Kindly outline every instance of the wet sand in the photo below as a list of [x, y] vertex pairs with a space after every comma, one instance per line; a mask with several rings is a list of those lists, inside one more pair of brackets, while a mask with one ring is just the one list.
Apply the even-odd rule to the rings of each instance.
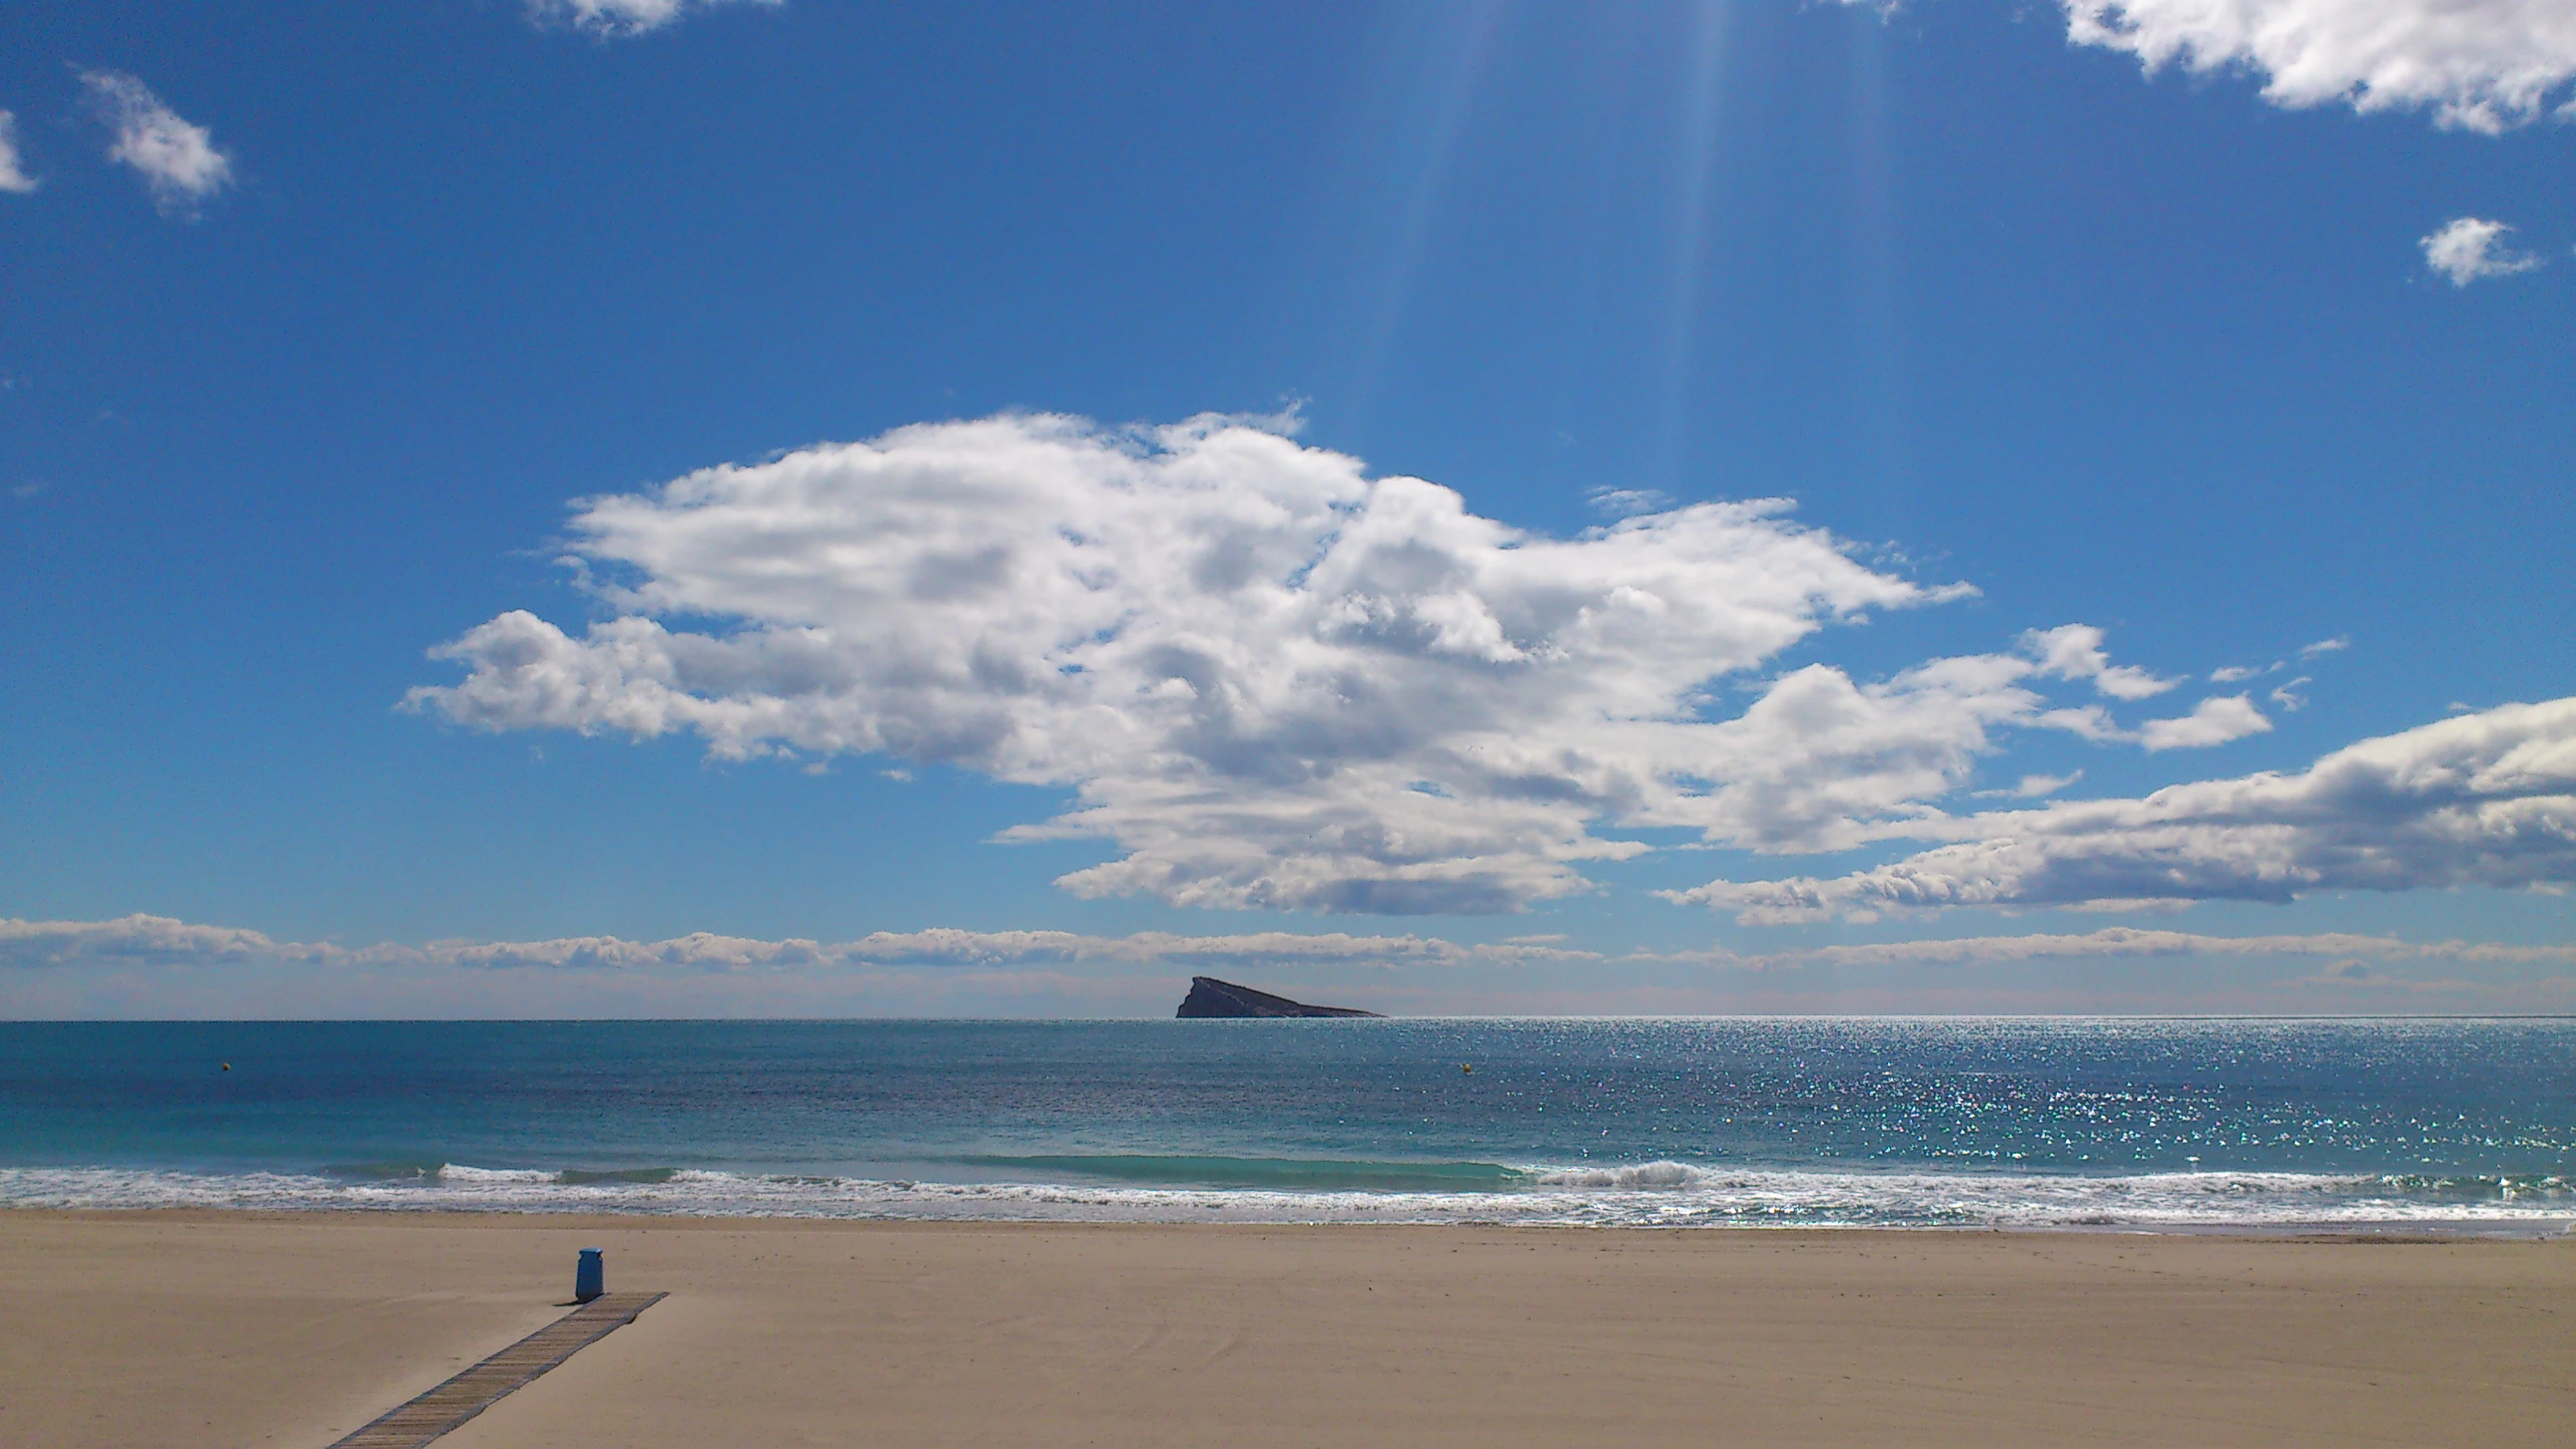
[[576, 1247], [606, 1247], [612, 1289], [671, 1291], [665, 1302], [440, 1442], [443, 1449], [589, 1445], [1011, 1444], [1508, 1445], [1618, 1440], [1630, 1444], [2567, 1444], [2576, 1432], [2576, 1241], [2309, 1241], [2089, 1234], [864, 1224], [731, 1219], [0, 1211], [0, 1444], [59, 1445], [322, 1445], [563, 1312]]

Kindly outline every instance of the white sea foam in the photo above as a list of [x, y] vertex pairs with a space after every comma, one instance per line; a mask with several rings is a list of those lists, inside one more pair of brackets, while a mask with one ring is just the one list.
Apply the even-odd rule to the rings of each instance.
[[1607, 1167], [1564, 1168], [1539, 1172], [1534, 1181], [1545, 1187], [1602, 1189], [1607, 1188], [1651, 1189], [1656, 1188], [1686, 1188], [1709, 1177], [1705, 1170], [1674, 1162], [1658, 1161], [1649, 1163]]
[[1438, 1222], [1621, 1226], [1747, 1225], [2023, 1227], [2181, 1230], [2387, 1224], [2528, 1232], [2563, 1230], [2576, 1218], [2576, 1185], [2564, 1178], [2468, 1179], [2208, 1172], [2106, 1176], [1834, 1172], [1717, 1168], [1669, 1161], [1617, 1166], [1534, 1168], [1519, 1190], [1470, 1192], [1273, 1190], [782, 1176], [686, 1170], [613, 1178], [462, 1166], [377, 1178], [261, 1172], [228, 1174], [98, 1168], [0, 1168], [0, 1206], [64, 1208], [212, 1207], [250, 1209], [467, 1210], [963, 1220], [1238, 1222]]
[[440, 1167], [435, 1175], [439, 1181], [460, 1186], [496, 1186], [516, 1184], [538, 1184], [552, 1185], [560, 1183], [560, 1174], [538, 1170], [486, 1169], [446, 1163]]

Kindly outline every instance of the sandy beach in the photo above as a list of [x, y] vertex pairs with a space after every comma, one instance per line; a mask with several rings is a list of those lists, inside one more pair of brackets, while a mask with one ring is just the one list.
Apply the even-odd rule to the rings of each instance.
[[0, 1215], [0, 1443], [42, 1445], [322, 1445], [559, 1314], [577, 1246], [605, 1247], [613, 1289], [670, 1291], [664, 1303], [441, 1442], [459, 1449], [588, 1444], [1539, 1444], [1601, 1439], [1668, 1444], [2564, 1444], [2576, 1422], [2576, 1242], [2301, 1241], [2089, 1234], [859, 1224], [771, 1220], [18, 1211]]

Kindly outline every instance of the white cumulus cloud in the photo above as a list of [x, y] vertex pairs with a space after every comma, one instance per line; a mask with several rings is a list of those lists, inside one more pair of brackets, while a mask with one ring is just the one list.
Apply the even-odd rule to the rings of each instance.
[[2065, 0], [2072, 42], [2128, 51], [2151, 72], [2173, 63], [2198, 72], [2242, 70], [2260, 78], [2266, 100], [2291, 109], [2343, 101], [2358, 111], [2430, 110], [2440, 124], [2493, 134], [2545, 115], [2576, 77], [2576, 8], [2561, 0]]
[[2429, 269], [2456, 287], [2464, 287], [2473, 281], [2531, 271], [2542, 265], [2540, 258], [2513, 250], [2503, 239], [2515, 228], [2500, 222], [2462, 216], [2419, 240]]
[[906, 427], [867, 443], [820, 446], [576, 505], [573, 551], [612, 614], [576, 634], [522, 610], [502, 614], [435, 651], [467, 668], [462, 683], [414, 690], [407, 703], [477, 728], [700, 734], [719, 757], [868, 753], [1071, 790], [1074, 808], [1008, 838], [1107, 837], [1123, 855], [1059, 881], [1078, 895], [1149, 894], [1178, 904], [1384, 912], [1496, 911], [1589, 888], [1579, 865], [1645, 851], [1617, 829], [1679, 826], [1721, 843], [1794, 850], [1845, 845], [1967, 783], [1999, 728], [2056, 728], [2101, 741], [2129, 739], [2098, 704], [2054, 708], [2037, 686], [2069, 674], [2122, 698], [2146, 686], [2100, 656], [2098, 630], [2055, 631], [2024, 652], [1934, 660], [1874, 682], [1813, 664], [1772, 679], [1732, 718], [1715, 682], [1753, 671], [1828, 623], [1950, 596], [1859, 564], [1836, 538], [1790, 522], [1780, 501], [1695, 504], [1627, 518], [1567, 540], [1533, 535], [1468, 511], [1457, 493], [1415, 478], [1366, 476], [1358, 461], [1231, 418], [1129, 430], [1047, 415]]
[[2151, 752], [2177, 748], [2210, 747], [2271, 730], [2272, 724], [2243, 694], [2203, 699], [2188, 716], [2150, 721], [2141, 730], [2143, 747]]
[[2024, 636], [2025, 649], [2040, 659], [2043, 671], [2058, 677], [2089, 680], [2103, 695], [2130, 701], [2151, 697], [2174, 688], [2181, 680], [2160, 678], [2138, 667], [2111, 665], [2103, 648], [2104, 631], [2087, 625], [2068, 625], [2045, 631], [2032, 631]]
[[37, 190], [38, 182], [26, 172], [18, 146], [14, 113], [0, 109], [0, 192], [24, 194]]
[[1834, 879], [1717, 882], [1670, 898], [1734, 910], [1747, 923], [1873, 917], [1887, 911], [1962, 906], [2093, 906], [2228, 899], [2278, 902], [2325, 890], [2395, 891], [2466, 886], [2557, 889], [2576, 884], [2576, 697], [2458, 717], [2338, 750], [2299, 774], [2270, 773], [2174, 786], [2142, 798], [2071, 802], [1924, 824], [1956, 840], [1894, 863]]
[[214, 146], [209, 130], [178, 115], [137, 78], [117, 72], [84, 72], [81, 78], [99, 115], [112, 132], [108, 158], [128, 166], [144, 178], [157, 204], [165, 213], [184, 214], [232, 182], [232, 159]]
[[692, 12], [730, 3], [781, 4], [784, 0], [528, 0], [529, 15], [540, 24], [564, 24], [606, 36], [632, 36], [661, 28]]

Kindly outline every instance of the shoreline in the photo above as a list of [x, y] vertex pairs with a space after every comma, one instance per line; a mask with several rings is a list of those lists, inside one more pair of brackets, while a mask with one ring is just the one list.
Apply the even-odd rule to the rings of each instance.
[[1455, 1219], [1423, 1220], [1252, 1220], [1072, 1219], [864, 1216], [641, 1209], [442, 1207], [19, 1206], [0, 1204], [0, 1224], [15, 1218], [163, 1220], [188, 1223], [421, 1220], [454, 1223], [490, 1219], [509, 1225], [607, 1229], [643, 1225], [803, 1225], [859, 1228], [943, 1227], [1029, 1230], [1350, 1231], [1373, 1230], [1641, 1234], [1852, 1234], [2071, 1237], [2104, 1236], [2259, 1242], [2451, 1243], [2576, 1241], [2576, 1210], [2559, 1221], [2450, 1223], [2412, 1220], [2226, 1224], [2057, 1223], [2000, 1225], [1971, 1223], [1905, 1224], [1812, 1222], [1574, 1222]]
[[2117, 1174], [1762, 1167], [1660, 1161], [1558, 1171], [1460, 1165], [1261, 1161], [1239, 1181], [1158, 1180], [1136, 1171], [1094, 1176], [928, 1176], [923, 1162], [863, 1175], [675, 1168], [554, 1170], [439, 1165], [399, 1171], [350, 1168], [301, 1171], [83, 1167], [0, 1167], [0, 1210], [209, 1209], [232, 1211], [503, 1212], [551, 1215], [873, 1221], [1338, 1224], [1505, 1226], [1880, 1228], [1898, 1230], [2111, 1231], [2238, 1235], [2330, 1232], [2545, 1238], [2576, 1231], [2576, 1186], [2558, 1174], [2496, 1177], [2206, 1170]]
[[186, 1208], [0, 1211], [0, 1440], [73, 1446], [152, 1442], [322, 1445], [564, 1312], [576, 1247], [605, 1247], [610, 1290], [672, 1296], [440, 1442], [443, 1449], [904, 1439], [927, 1443], [1513, 1444], [1616, 1435], [1637, 1443], [2202, 1444], [2559, 1443], [2576, 1415], [2576, 1364], [2562, 1350], [2576, 1302], [2576, 1244], [2563, 1237], [2277, 1236], [1892, 1228], [1618, 1232], [1462, 1225], [905, 1222], [772, 1218]]

